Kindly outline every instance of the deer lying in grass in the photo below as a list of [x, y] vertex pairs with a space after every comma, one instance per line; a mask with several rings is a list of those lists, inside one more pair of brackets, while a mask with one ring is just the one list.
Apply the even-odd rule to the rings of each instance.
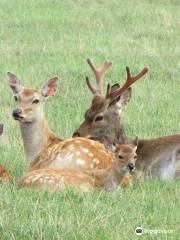
[[90, 90], [93, 94], [93, 98], [91, 106], [85, 113], [85, 119], [78, 129], [74, 132], [73, 137], [84, 137], [100, 141], [104, 144], [108, 144], [112, 145], [112, 142], [122, 143], [123, 142], [127, 142], [129, 138], [126, 135], [123, 124], [122, 119], [122, 110], [125, 105], [130, 101], [131, 95], [132, 90], [130, 86], [135, 82], [143, 77], [147, 73], [148, 69], [144, 68], [140, 73], [135, 76], [131, 76], [130, 70], [128, 67], [126, 68], [127, 72], [127, 79], [124, 85], [121, 87], [117, 84], [113, 85], [110, 89], [110, 85], [108, 83], [107, 90], [105, 96], [101, 93], [103, 92], [102, 87], [104, 76], [101, 72], [102, 68], [98, 70], [89, 58], [87, 61], [95, 75], [96, 79], [97, 86], [93, 86], [90, 82], [88, 77], [86, 77], [86, 81], [88, 86]]
[[[26, 155], [31, 169], [35, 169], [47, 167], [50, 168], [60, 168], [64, 167], [93, 169], [96, 168], [106, 168], [114, 159], [114, 154], [110, 151], [106, 149], [104, 145], [95, 141], [89, 139], [81, 138], [62, 140], [56, 137], [49, 128], [45, 119], [43, 109], [43, 103], [46, 98], [54, 95], [57, 88], [57, 77], [50, 79], [40, 91], [23, 87], [19, 82], [14, 74], [8, 73], [9, 86], [12, 88], [15, 94], [16, 107], [13, 111], [13, 118], [19, 121]], [[117, 94], [121, 94], [132, 84], [140, 78], [146, 73], [146, 69], [140, 72], [141, 73], [134, 77], [129, 76], [129, 77], [125, 85], [120, 89], [111, 92], [109, 87], [108, 89], [106, 98], [109, 104], [113, 102], [116, 97], [117, 99]], [[110, 66], [112, 62], [105, 62], [101, 70], [100, 70], [102, 77]]]
[[[9, 173], [4, 167], [4, 166], [0, 164], [0, 182], [10, 182], [12, 179], [11, 175]], [[0, 137], [3, 133], [3, 124], [0, 124]]]
[[19, 121], [22, 136], [24, 144], [25, 152], [31, 170], [45, 167], [48, 168], [60, 168], [65, 167], [76, 168], [102, 168], [107, 167], [107, 165], [111, 163], [114, 157], [113, 153], [107, 150], [104, 145], [92, 140], [83, 138], [63, 140], [56, 137], [49, 128], [44, 115], [43, 106], [45, 99], [54, 95], [56, 91], [58, 78], [56, 77], [48, 81], [40, 91], [24, 87], [21, 85], [14, 74], [8, 73], [9, 84], [15, 94], [14, 97], [16, 104], [12, 114], [15, 120]]
[[[86, 112], [84, 121], [76, 131], [75, 131], [73, 136], [86, 137], [91, 139], [95, 139], [107, 145], [107, 143], [111, 145], [113, 140], [119, 143], [128, 142], [129, 140], [125, 133], [124, 128], [122, 121], [122, 106], [130, 100], [131, 94], [131, 89], [127, 88], [121, 95], [122, 88], [119, 87], [119, 84], [115, 84], [112, 88], [113, 93], [112, 94], [116, 93], [117, 98], [114, 98], [115, 101], [109, 102], [108, 96], [109, 86], [105, 98], [102, 94], [102, 83], [103, 77], [100, 72], [90, 60], [88, 60], [88, 63], [95, 74], [97, 85], [97, 87], [92, 86], [88, 78], [86, 79], [88, 87], [94, 95], [90, 109]], [[138, 159], [136, 165], [136, 167], [139, 173], [143, 173], [147, 177], [157, 177], [162, 179], [169, 180], [174, 179], [176, 174], [176, 177], [180, 177], [180, 134], [175, 135], [167, 136], [158, 138], [152, 139], [139, 140], [138, 148], [137, 149]], [[131, 73], [127, 67], [127, 80]], [[116, 90], [114, 93], [114, 88]], [[144, 71], [147, 72], [147, 69]]]
[[67, 169], [69, 168], [61, 169], [41, 169], [30, 171], [25, 175], [22, 178], [19, 183], [19, 187], [25, 187], [30, 188], [36, 190], [46, 189], [50, 191], [54, 191], [63, 189], [65, 187], [72, 186], [79, 190], [84, 192], [88, 192], [94, 190], [99, 190], [112, 191], [116, 190], [119, 186], [124, 187], [128, 187], [131, 183], [133, 178], [132, 174], [135, 168], [137, 143], [136, 139], [133, 144], [116, 145], [115, 150], [115, 159], [111, 165], [105, 169], [90, 170], [76, 169]]

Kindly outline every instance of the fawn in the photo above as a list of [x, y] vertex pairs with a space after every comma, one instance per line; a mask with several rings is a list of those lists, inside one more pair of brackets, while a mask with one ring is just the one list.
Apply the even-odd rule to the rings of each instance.
[[[12, 178], [8, 171], [4, 168], [4, 166], [0, 164], [0, 182], [11, 182]], [[0, 124], [0, 135], [4, 134], [3, 133], [3, 124]]]
[[104, 169], [85, 170], [81, 169], [70, 169], [66, 168], [62, 169], [50, 169], [44, 168], [36, 170], [30, 171], [22, 177], [18, 185], [22, 187], [32, 188], [30, 189], [37, 190], [46, 189], [50, 191], [54, 191], [63, 189], [65, 187], [72, 186], [79, 190], [84, 192], [88, 192], [94, 190], [99, 190], [112, 191], [116, 190], [119, 186], [124, 187], [131, 185], [133, 177], [132, 173], [135, 169], [135, 164], [137, 156], [136, 152], [137, 146], [137, 138], [130, 144], [115, 145], [115, 159], [112, 164], [108, 167]]
[[[87, 78], [86, 80], [89, 88], [93, 94], [93, 98], [91, 107], [86, 113], [84, 122], [80, 126], [74, 133], [74, 137], [78, 136], [81, 137], [87, 137], [91, 139], [95, 139], [107, 145], [107, 143], [111, 145], [114, 140], [119, 143], [128, 142], [129, 140], [125, 133], [124, 128], [122, 121], [122, 109], [123, 105], [129, 103], [131, 96], [131, 88], [126, 89], [121, 95], [119, 94], [117, 98], [110, 104], [107, 103], [107, 97], [102, 95], [102, 83], [104, 75], [102, 75], [100, 70], [96, 68], [92, 61], [88, 59], [88, 63], [93, 71], [96, 77], [97, 87], [92, 86]], [[152, 139], [140, 139], [138, 145], [137, 151], [138, 159], [136, 165], [137, 172], [142, 173], [146, 177], [157, 177], [165, 180], [169, 180], [180, 177], [180, 134], [178, 134]], [[111, 90], [118, 89], [115, 91], [119, 91], [119, 84], [115, 84]], [[129, 69], [127, 67], [126, 71], [128, 76], [130, 75]], [[147, 72], [147, 68], [145, 71]]]
[[[65, 140], [60, 139], [56, 137], [49, 128], [45, 119], [43, 108], [43, 103], [46, 98], [54, 95], [57, 89], [57, 77], [55, 77], [50, 80], [43, 86], [40, 91], [24, 87], [20, 84], [16, 76], [8, 71], [8, 76], [9, 84], [15, 94], [14, 98], [16, 103], [16, 106], [12, 114], [15, 120], [19, 121], [27, 159], [30, 165], [30, 169], [35, 169], [47, 167], [50, 168], [60, 168], [64, 167], [93, 169], [96, 168], [104, 168], [111, 164], [114, 159], [114, 154], [110, 151], [102, 144], [94, 140], [83, 138], [76, 138]], [[136, 81], [142, 77], [147, 72], [146, 68], [137, 75], [138, 76], [133, 77], [129, 74], [126, 83], [120, 88], [112, 90], [108, 84], [106, 99], [106, 105], [110, 104]], [[101, 74], [105, 74], [110, 65], [109, 63], [105, 63], [103, 68]]]

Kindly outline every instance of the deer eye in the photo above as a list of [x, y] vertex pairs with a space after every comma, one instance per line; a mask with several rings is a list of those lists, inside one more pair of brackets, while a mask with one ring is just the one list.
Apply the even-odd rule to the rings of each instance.
[[36, 99], [34, 100], [33, 100], [32, 104], [37, 104], [41, 101], [37, 99]]
[[100, 121], [101, 121], [103, 120], [103, 116], [98, 116], [95, 118], [95, 122]]
[[121, 155], [119, 155], [118, 157], [119, 159], [123, 159], [125, 158]]
[[14, 96], [15, 101], [19, 100], [18, 99], [17, 96]]
[[136, 156], [135, 154], [134, 159], [137, 159], [137, 155]]

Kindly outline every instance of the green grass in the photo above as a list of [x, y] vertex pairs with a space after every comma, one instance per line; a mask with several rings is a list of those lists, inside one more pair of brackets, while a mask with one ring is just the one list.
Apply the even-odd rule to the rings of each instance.
[[[85, 85], [85, 76], [89, 75], [93, 78], [85, 61], [90, 56], [99, 66], [105, 58], [112, 59], [114, 63], [106, 78], [106, 82], [114, 83], [121, 82], [125, 79], [125, 65], [130, 66], [134, 74], [147, 65], [150, 70], [145, 79], [135, 84], [133, 88], [133, 98], [125, 110], [124, 119], [127, 133], [132, 136], [137, 135], [141, 138], [147, 138], [180, 132], [180, 124], [180, 100], [179, 96], [180, 76], [180, 33], [180, 4], [179, 0], [118, 0], [99, 0], [95, 1], [79, 0], [50, 0], [32, 1], [15, 0], [0, 0], [0, 107], [0, 121], [5, 124], [5, 131], [0, 143], [0, 162], [6, 166], [17, 181], [27, 167], [22, 142], [18, 125], [11, 117], [11, 112], [14, 105], [12, 93], [8, 86], [6, 79], [6, 72], [11, 71], [18, 75], [22, 83], [27, 86], [40, 87], [47, 80], [56, 75], [60, 76], [60, 88], [56, 96], [46, 102], [45, 110], [50, 126], [58, 136], [68, 138], [83, 119], [83, 114], [90, 104], [92, 97]], [[172, 234], [144, 235], [139, 239], [178, 239], [180, 217], [179, 210], [180, 186], [179, 182], [166, 183], [156, 181], [136, 184], [132, 188], [121, 191], [112, 196], [104, 193], [81, 194], [70, 190], [52, 195], [46, 193], [35, 193], [7, 185], [0, 185], [0, 240], [11, 239], [23, 240], [28, 239], [86, 239], [138, 239], [134, 233], [135, 227], [139, 226], [149, 229], [160, 229], [173, 230]]]

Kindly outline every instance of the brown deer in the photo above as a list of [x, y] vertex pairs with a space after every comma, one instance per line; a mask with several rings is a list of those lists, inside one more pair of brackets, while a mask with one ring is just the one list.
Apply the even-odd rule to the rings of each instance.
[[[132, 88], [130, 86], [136, 81], [143, 77], [147, 73], [148, 69], [144, 68], [140, 73], [135, 76], [131, 76], [130, 70], [128, 67], [126, 68], [127, 74], [127, 79], [124, 85], [120, 88], [119, 84], [115, 84], [110, 89], [110, 85], [108, 83], [107, 90], [105, 96], [103, 96], [102, 91], [102, 84], [104, 76], [100, 70], [104, 68], [97, 69], [89, 58], [87, 61], [94, 74], [96, 78], [97, 87], [93, 86], [90, 82], [88, 77], [86, 77], [86, 81], [88, 86], [90, 90], [93, 94], [93, 98], [91, 106], [85, 113], [85, 119], [78, 129], [74, 132], [73, 137], [83, 137], [90, 138], [94, 140], [97, 140], [107, 145], [110, 143], [110, 146], [114, 141], [119, 143], [126, 142], [130, 139], [126, 136], [122, 120], [122, 111], [123, 107], [130, 101]], [[102, 65], [104, 66], [106, 62]]]
[[16, 106], [12, 112], [13, 118], [19, 122], [25, 150], [26, 157], [31, 169], [36, 169], [45, 167], [48, 168], [60, 168], [65, 167], [76, 168], [103, 168], [108, 166], [114, 158], [114, 154], [106, 149], [104, 145], [89, 139], [82, 138], [63, 140], [56, 137], [49, 128], [44, 115], [43, 106], [45, 99], [54, 95], [57, 89], [58, 78], [55, 77], [47, 82], [42, 89], [38, 90], [24, 87], [20, 84], [16, 76], [8, 71], [8, 76], [9, 84], [15, 94], [14, 97], [16, 104]]
[[[4, 166], [0, 164], [0, 182], [11, 182], [12, 180], [12, 178], [8, 171], [4, 168]], [[3, 133], [3, 124], [0, 124], [0, 137]]]
[[[19, 82], [16, 76], [8, 71], [8, 78], [10, 87], [12, 88], [15, 94], [14, 98], [16, 102], [16, 107], [13, 111], [12, 115], [15, 120], [19, 121], [26, 155], [28, 161], [31, 169], [36, 169], [45, 167], [54, 168], [60, 168], [73, 167], [90, 169], [107, 167], [114, 160], [114, 154], [110, 151], [102, 144], [96, 141], [84, 138], [80, 138], [64, 140], [57, 138], [48, 127], [43, 110], [43, 103], [46, 98], [54, 95], [56, 91], [58, 78], [56, 77], [48, 81], [40, 91], [23, 87]], [[110, 87], [108, 86], [106, 99], [107, 103], [111, 103], [118, 97], [116, 96], [122, 93], [131, 85], [140, 78], [148, 71], [145, 69], [135, 77], [128, 76], [127, 82], [125, 84], [121, 89], [115, 89], [114, 91], [110, 91]], [[111, 65], [111, 62], [106, 62], [100, 70], [102, 77]]]
[[[110, 89], [108, 84], [108, 90], [105, 97], [102, 94], [102, 78], [101, 81], [101, 90], [97, 91], [99, 87], [98, 83], [99, 79], [98, 73], [99, 71], [92, 62], [88, 58], [88, 63], [95, 74], [96, 79], [97, 83], [97, 88], [91, 85], [88, 78], [86, 78], [87, 84], [94, 96], [92, 102], [90, 109], [86, 113], [84, 122], [80, 126], [74, 133], [74, 137], [78, 136], [81, 137], [87, 137], [91, 139], [95, 139], [107, 145], [107, 143], [112, 145], [112, 141], [120, 143], [124, 142], [128, 142], [129, 140], [125, 133], [124, 128], [122, 121], [122, 109], [123, 105], [127, 103], [130, 99], [131, 95], [131, 89], [127, 88], [123, 93], [122, 89], [126, 88], [126, 83], [121, 89], [117, 83]], [[169, 180], [174, 179], [175, 175], [178, 177], [180, 176], [180, 134], [175, 135], [167, 136], [154, 139], [139, 140], [138, 148], [137, 149], [138, 159], [136, 163], [136, 167], [139, 173], [143, 173], [145, 177], [157, 177], [163, 179]], [[108, 91], [112, 94], [118, 96], [109, 103], [107, 99]], [[128, 68], [126, 68], [127, 74], [127, 80], [131, 76]], [[146, 67], [142, 72], [144, 75], [147, 71]], [[114, 88], [116, 89], [114, 92]]]
[[127, 144], [117, 145], [115, 148], [115, 159], [111, 165], [105, 169], [88, 170], [78, 169], [67, 169], [69, 168], [61, 169], [41, 169], [30, 171], [25, 175], [23, 176], [18, 185], [21, 187], [25, 187], [30, 188], [36, 190], [46, 189], [50, 191], [54, 191], [63, 189], [65, 187], [72, 186], [79, 190], [84, 192], [88, 192], [94, 190], [99, 190], [112, 191], [116, 190], [119, 186], [123, 187], [127, 187], [132, 183], [133, 177], [133, 172], [135, 168], [135, 164], [137, 156], [136, 152], [137, 146], [137, 138], [133, 144]]

